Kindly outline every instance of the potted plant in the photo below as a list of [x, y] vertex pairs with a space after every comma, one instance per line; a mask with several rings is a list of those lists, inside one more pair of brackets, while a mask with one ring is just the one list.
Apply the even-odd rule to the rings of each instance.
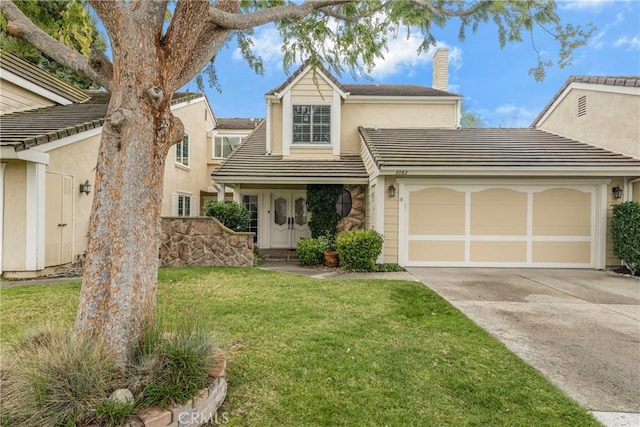
[[328, 232], [327, 235], [323, 237], [327, 244], [327, 250], [325, 250], [324, 255], [325, 265], [328, 267], [337, 267], [339, 263], [338, 254], [336, 250], [335, 235], [330, 235]]

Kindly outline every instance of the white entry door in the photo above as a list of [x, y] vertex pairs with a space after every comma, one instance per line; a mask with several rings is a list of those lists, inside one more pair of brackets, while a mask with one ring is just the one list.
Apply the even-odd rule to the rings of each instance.
[[271, 194], [271, 248], [294, 248], [301, 237], [310, 237], [310, 231], [308, 225], [309, 216], [306, 207], [306, 192], [278, 192]]

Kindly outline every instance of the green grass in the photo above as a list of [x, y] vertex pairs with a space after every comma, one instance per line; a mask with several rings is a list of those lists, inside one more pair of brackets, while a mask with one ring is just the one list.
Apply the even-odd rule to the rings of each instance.
[[[186, 314], [212, 330], [227, 353], [229, 387], [227, 399], [221, 410], [227, 414], [231, 425], [270, 426], [430, 426], [543, 426], [578, 426], [599, 425], [591, 415], [445, 301], [418, 283], [400, 281], [315, 279], [255, 269], [228, 268], [224, 269], [187, 268], [161, 270], [158, 289], [159, 316], [170, 324], [179, 324]], [[79, 291], [79, 284], [6, 288], [1, 291], [0, 340], [7, 341], [36, 322], [73, 320]]]

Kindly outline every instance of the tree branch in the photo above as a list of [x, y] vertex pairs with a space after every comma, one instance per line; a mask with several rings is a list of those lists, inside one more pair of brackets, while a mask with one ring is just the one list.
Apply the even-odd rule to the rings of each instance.
[[214, 6], [210, 7], [209, 12], [209, 20], [213, 23], [227, 30], [241, 30], [253, 28], [265, 24], [287, 18], [301, 19], [312, 11], [331, 6], [352, 2], [354, 0], [308, 0], [301, 4], [291, 4], [272, 7], [255, 12], [242, 14], [234, 13], [230, 13]]
[[7, 22], [6, 33], [17, 38], [27, 41], [39, 50], [60, 64], [65, 66], [84, 75], [108, 89], [111, 87], [112, 79], [112, 67], [106, 56], [98, 60], [101, 65], [98, 69], [93, 67], [89, 59], [50, 36], [34, 24], [24, 15], [12, 1], [1, 0], [0, 3], [0, 11], [5, 15]]
[[328, 16], [342, 21], [356, 23], [361, 19], [370, 17], [374, 15], [380, 11], [386, 8], [390, 5], [390, 2], [384, 2], [379, 6], [373, 9], [366, 13], [355, 16], [348, 16], [341, 14], [337, 12], [331, 7], [323, 7], [317, 10]]
[[465, 9], [463, 8], [457, 10], [453, 10], [444, 8], [440, 8], [433, 6], [432, 2], [427, 0], [410, 0], [410, 4], [411, 3], [421, 8], [425, 9], [434, 15], [442, 15], [450, 17], [463, 17], [472, 15], [486, 3], [492, 0], [480, 0], [472, 6]]

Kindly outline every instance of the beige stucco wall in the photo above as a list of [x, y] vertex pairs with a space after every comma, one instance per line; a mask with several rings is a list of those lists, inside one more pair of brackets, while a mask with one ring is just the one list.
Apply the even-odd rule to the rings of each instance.
[[396, 191], [396, 195], [394, 198], [390, 198], [386, 189], [392, 184], [398, 189], [399, 185], [393, 177], [385, 177], [384, 206], [384, 230], [383, 259], [384, 263], [398, 263], [398, 217], [399, 203], [398, 190]]
[[429, 127], [456, 128], [456, 103], [443, 104], [391, 103], [346, 103], [342, 104], [341, 129], [341, 154], [358, 154], [360, 150], [360, 142], [358, 130], [358, 126], [385, 128], [400, 128], [404, 127], [423, 128]]
[[268, 117], [270, 127], [271, 141], [271, 155], [282, 155], [283, 150], [282, 143], [282, 109], [283, 107], [281, 103], [276, 103], [272, 102], [270, 105], [270, 111]]
[[176, 163], [176, 148], [172, 147], [168, 154], [165, 167], [163, 197], [161, 212], [161, 216], [172, 216], [172, 194], [179, 192], [189, 194], [194, 198], [191, 208], [192, 217], [200, 214], [200, 191], [206, 191], [211, 183], [210, 173], [212, 168], [207, 162], [212, 156], [211, 138], [207, 138], [207, 132], [212, 130], [214, 125], [211, 115], [203, 113], [208, 108], [205, 102], [199, 101], [173, 110], [173, 114], [183, 122], [185, 131], [190, 136], [189, 149], [190, 156], [188, 169]]
[[2, 245], [3, 245], [2, 255], [3, 271], [21, 271], [25, 269], [26, 263], [26, 173], [26, 162], [17, 160], [3, 160], [3, 163], [7, 162], [4, 174], [4, 213], [3, 220], [4, 224]]
[[316, 81], [313, 80], [314, 75], [313, 71], [309, 71], [291, 88], [292, 100], [293, 103], [302, 102], [309, 99], [317, 99], [324, 102], [330, 102], [333, 98], [333, 89], [327, 81], [318, 73], [316, 73]]
[[[623, 154], [640, 158], [640, 95], [624, 94], [581, 89], [571, 89], [549, 116], [538, 127], [545, 130]], [[582, 96], [586, 96], [587, 113], [581, 117], [577, 116], [578, 99]]]
[[14, 112], [55, 105], [53, 101], [39, 95], [14, 84], [4, 79], [0, 79], [0, 92], [2, 95], [0, 98], [0, 115]]

